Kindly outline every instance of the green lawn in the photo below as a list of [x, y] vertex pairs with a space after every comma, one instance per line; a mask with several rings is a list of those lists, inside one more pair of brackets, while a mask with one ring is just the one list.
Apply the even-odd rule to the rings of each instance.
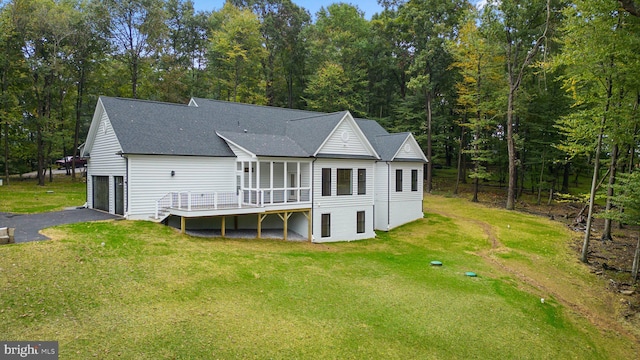
[[[170, 228], [148, 222], [117, 221], [66, 225], [45, 231], [54, 240], [0, 247], [0, 330], [6, 340], [59, 340], [61, 359], [113, 358], [140, 359], [270, 358], [463, 359], [638, 359], [638, 344], [628, 336], [593, 325], [617, 325], [605, 321], [609, 310], [605, 297], [596, 296], [603, 286], [568, 253], [567, 242], [571, 235], [559, 225], [534, 217], [475, 205], [461, 199], [427, 196], [425, 200], [425, 218], [366, 241], [332, 244], [316, 244], [261, 240], [200, 239], [182, 235]], [[430, 260], [442, 260], [443, 267], [430, 267]], [[476, 279], [464, 276], [466, 270], [478, 273]], [[499, 244], [492, 248], [492, 236]]]
[[10, 185], [4, 184], [0, 189], [0, 212], [27, 213], [34, 213], [61, 210], [67, 207], [82, 206], [86, 201], [86, 185], [83, 179], [72, 181], [70, 176], [55, 176], [53, 182], [48, 182], [48, 176], [45, 186], [38, 186], [36, 181], [32, 179], [25, 180], [11, 179]]

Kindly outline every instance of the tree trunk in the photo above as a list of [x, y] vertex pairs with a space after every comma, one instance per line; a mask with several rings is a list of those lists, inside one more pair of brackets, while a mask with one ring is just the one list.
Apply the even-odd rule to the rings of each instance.
[[588, 263], [588, 250], [590, 238], [592, 221], [596, 190], [597, 190], [597, 182], [600, 164], [600, 156], [602, 145], [603, 134], [606, 121], [606, 115], [603, 115], [602, 118], [599, 131], [594, 162], [594, 169], [592, 183], [588, 208], [589, 208], [582, 251], [581, 256], [581, 261], [584, 263]]
[[134, 57], [132, 60], [131, 78], [132, 82], [132, 97], [135, 99], [139, 98], [138, 97], [137, 91], [138, 81], [138, 61], [139, 60]]
[[473, 195], [472, 202], [479, 202], [478, 198], [479, 186], [479, 178], [475, 177], [477, 178], [474, 178], [474, 191]]
[[[4, 132], [3, 136], [4, 140], [4, 180], [9, 186], [9, 119], [5, 118], [8, 116], [7, 105], [5, 101], [4, 123], [4, 127], [3, 125]], [[6, 79], [3, 82], [2, 95], [4, 98], [4, 82]], [[0, 117], [0, 123], [1, 125], [3, 119]]]
[[546, 1], [546, 18], [544, 30], [531, 49], [526, 52], [526, 56], [522, 62], [517, 64], [520, 67], [518, 72], [515, 71], [516, 63], [518, 58], [518, 48], [514, 49], [510, 30], [507, 30], [507, 68], [509, 80], [509, 90], [507, 108], [507, 138], [509, 173], [506, 209], [511, 210], [515, 209], [516, 181], [516, 155], [513, 122], [516, 92], [521, 84], [525, 70], [529, 65], [538, 51], [543, 41], [547, 36], [550, 24], [551, 12], [550, 0]]
[[[8, 101], [4, 101], [4, 118], [0, 118], [0, 124], [2, 124], [2, 120], [4, 120], [3, 132], [4, 144], [4, 174], [6, 185], [9, 185], [9, 119], [7, 118], [9, 113], [8, 105]], [[2, 90], [0, 94], [2, 99], [4, 99], [5, 94], [8, 90], [8, 77], [6, 67], [2, 74]]]
[[515, 89], [512, 85], [508, 94], [507, 123], [507, 138], [508, 160], [508, 186], [506, 206], [506, 210], [513, 210], [515, 207], [515, 195], [517, 183], [516, 182], [516, 158], [515, 143], [513, 131], [513, 123], [514, 101]]
[[[458, 157], [457, 166], [457, 174], [456, 183], [454, 191], [454, 194], [458, 194], [459, 186], [461, 179], [462, 175], [463, 177], [462, 170], [463, 146], [464, 142], [465, 127], [461, 125], [461, 133], [459, 141]], [[465, 121], [466, 123], [466, 118]]]
[[76, 113], [75, 125], [74, 134], [74, 147], [72, 161], [72, 179], [76, 180], [76, 165], [75, 161], [76, 159], [75, 154], [78, 149], [79, 145], [79, 135], [80, 131], [81, 115], [83, 103], [83, 97], [85, 82], [85, 73], [84, 64], [81, 64], [80, 73], [79, 79], [77, 85]]
[[5, 177], [6, 185], [9, 185], [9, 134], [8, 136], [9, 129], [8, 120], [7, 120], [4, 125], [4, 151]]
[[433, 167], [432, 160], [432, 116], [431, 101], [432, 103], [431, 95], [431, 91], [426, 91], [426, 100], [427, 124], [427, 161], [428, 159], [427, 167], [426, 192], [431, 194], [432, 188], [432, 171]]
[[569, 191], [569, 180], [571, 163], [570, 162], [566, 162], [563, 166], [563, 178], [561, 192], [564, 193], [568, 193]]
[[640, 234], [639, 234], [636, 248], [633, 261], [632, 269], [632, 273], [633, 281], [637, 282], [638, 275], [640, 264]]
[[289, 70], [288, 75], [286, 78], [287, 88], [287, 100], [288, 108], [293, 108], [293, 74], [291, 70]]
[[537, 201], [537, 205], [540, 205], [541, 201], [541, 197], [543, 181], [544, 169], [545, 157], [543, 152], [541, 168], [540, 172], [538, 190]]
[[[607, 190], [606, 211], [611, 210], [612, 206], [612, 199], [614, 192], [613, 185], [615, 184], [616, 176], [618, 153], [619, 153], [617, 144], [614, 144], [611, 153], [611, 161], [609, 171], [609, 180]], [[605, 218], [604, 223], [604, 229], [601, 238], [604, 241], [608, 240], [612, 240], [611, 232], [611, 228], [612, 220], [608, 218]]]

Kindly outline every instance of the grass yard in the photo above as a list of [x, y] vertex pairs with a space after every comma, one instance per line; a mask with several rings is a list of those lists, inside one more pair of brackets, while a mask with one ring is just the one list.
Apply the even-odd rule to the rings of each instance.
[[0, 212], [9, 212], [25, 214], [61, 210], [67, 207], [82, 206], [86, 201], [86, 185], [83, 179], [72, 181], [70, 176], [56, 176], [53, 182], [48, 182], [48, 176], [45, 186], [38, 186], [36, 182], [31, 179], [25, 180], [15, 179], [11, 179], [10, 185], [5, 184], [0, 187]]
[[[461, 199], [430, 196], [425, 197], [425, 218], [369, 240], [349, 243], [317, 244], [262, 240], [203, 239], [182, 235], [170, 228], [148, 222], [118, 221], [66, 225], [45, 231], [54, 241], [0, 246], [0, 332], [6, 340], [59, 340], [61, 359], [113, 358], [132, 359], [296, 358], [341, 359], [637, 359], [639, 344], [615, 318], [615, 300], [601, 295], [603, 285], [569, 254], [568, 243], [571, 236], [562, 226], [540, 218], [477, 205]], [[429, 267], [430, 260], [442, 260], [443, 267]], [[467, 270], [477, 272], [477, 278], [463, 276]]]

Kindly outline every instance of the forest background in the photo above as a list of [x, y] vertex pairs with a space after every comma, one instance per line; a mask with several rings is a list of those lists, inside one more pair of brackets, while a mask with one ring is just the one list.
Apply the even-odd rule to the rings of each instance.
[[[3, 160], [0, 165], [6, 184], [12, 175], [37, 170], [39, 184], [45, 184], [45, 171], [61, 156], [77, 154], [88, 128], [99, 95], [183, 103], [194, 97], [326, 112], [349, 110], [356, 117], [375, 119], [391, 131], [411, 131], [429, 158], [425, 173], [425, 191], [432, 191], [434, 168], [457, 168], [456, 192], [459, 182], [472, 181], [476, 201], [480, 183], [492, 179], [507, 187], [505, 207], [510, 210], [527, 185], [534, 191], [568, 192], [574, 177], [593, 174], [588, 219], [592, 217], [597, 184], [603, 181], [607, 194], [605, 212], [611, 219], [621, 219], [615, 205], [627, 206], [626, 223], [637, 221], [632, 204], [619, 197], [640, 182], [628, 176], [637, 165], [640, 82], [640, 4], [632, 0], [491, 0], [478, 7], [467, 0], [379, 0], [382, 11], [367, 19], [357, 6], [339, 2], [322, 8], [314, 15], [289, 0], [228, 0], [219, 11], [200, 11], [188, 0], [7, 0], [0, 2], [0, 146]], [[623, 186], [615, 191], [619, 177]]]

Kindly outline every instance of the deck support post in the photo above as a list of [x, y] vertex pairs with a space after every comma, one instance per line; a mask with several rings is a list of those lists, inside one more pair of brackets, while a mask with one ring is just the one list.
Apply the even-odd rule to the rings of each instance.
[[186, 218], [183, 216], [181, 216], [181, 233], [184, 234], [186, 233]]
[[257, 233], [257, 238], [259, 239], [261, 238], [262, 226], [262, 221], [266, 218], [267, 214], [260, 214], [259, 212], [258, 216]]
[[224, 237], [225, 237], [226, 231], [225, 227], [226, 225], [226, 217], [224, 216], [222, 216], [221, 221], [221, 236]]
[[303, 213], [306, 218], [307, 218], [308, 222], [308, 241], [311, 242], [312, 242], [312, 212], [310, 208], [308, 211], [304, 212]]
[[288, 227], [288, 219], [292, 216], [290, 215], [294, 214], [287, 211], [284, 211], [283, 214], [278, 213], [277, 215], [283, 220], [284, 226], [284, 235], [283, 237], [285, 241], [287, 241]]

